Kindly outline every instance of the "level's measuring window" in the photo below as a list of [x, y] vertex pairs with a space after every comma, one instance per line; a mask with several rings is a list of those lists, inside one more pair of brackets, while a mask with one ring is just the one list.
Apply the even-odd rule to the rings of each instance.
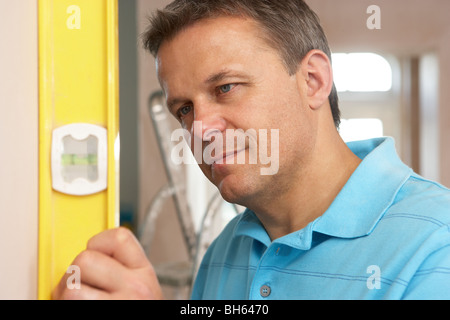
[[67, 194], [80, 196], [93, 194], [106, 189], [107, 185], [107, 129], [96, 125], [81, 123], [74, 123], [53, 129], [52, 146], [52, 186], [54, 190]]
[[85, 140], [79, 140], [75, 139], [71, 136], [67, 136], [63, 138], [63, 152], [61, 156], [61, 162], [62, 176], [64, 180], [69, 183], [80, 178], [93, 182], [98, 179], [98, 139], [94, 136], [90, 135]]

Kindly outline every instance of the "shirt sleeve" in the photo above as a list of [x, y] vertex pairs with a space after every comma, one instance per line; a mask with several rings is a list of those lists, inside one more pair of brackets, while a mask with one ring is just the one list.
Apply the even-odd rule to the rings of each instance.
[[191, 300], [202, 300], [203, 298], [203, 293], [205, 285], [207, 274], [207, 265], [209, 262], [209, 256], [210, 256], [209, 252], [211, 251], [211, 246], [203, 258], [201, 263], [197, 271], [191, 294]]

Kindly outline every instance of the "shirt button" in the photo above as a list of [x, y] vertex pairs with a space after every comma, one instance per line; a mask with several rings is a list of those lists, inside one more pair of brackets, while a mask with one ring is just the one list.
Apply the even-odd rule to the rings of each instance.
[[271, 292], [271, 288], [269, 286], [265, 285], [263, 285], [260, 289], [260, 293], [262, 297], [267, 297], [269, 296]]

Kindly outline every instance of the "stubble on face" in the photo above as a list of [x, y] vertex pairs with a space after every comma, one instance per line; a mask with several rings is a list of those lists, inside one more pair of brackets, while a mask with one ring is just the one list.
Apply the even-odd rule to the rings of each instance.
[[[159, 78], [169, 101], [175, 97], [192, 105], [192, 112], [181, 120], [183, 126], [190, 130], [194, 121], [202, 121], [206, 124], [216, 124], [224, 125], [218, 130], [231, 129], [275, 129], [279, 131], [279, 169], [276, 175], [261, 176], [261, 165], [241, 164], [217, 165], [199, 164], [202, 171], [218, 188], [225, 200], [247, 206], [281, 195], [295, 183], [299, 172], [312, 144], [313, 130], [310, 124], [311, 120], [302, 100], [301, 90], [294, 76], [289, 75], [278, 53], [267, 45], [258, 34], [260, 30], [255, 22], [247, 19], [227, 17], [201, 21], [183, 31], [172, 40], [161, 46], [158, 61]], [[217, 97], [214, 90], [219, 86], [236, 81], [237, 85], [228, 95]], [[205, 79], [224, 70], [229, 70], [232, 76], [205, 86]], [[272, 142], [268, 141], [268, 151]], [[204, 142], [203, 149], [208, 144]]]

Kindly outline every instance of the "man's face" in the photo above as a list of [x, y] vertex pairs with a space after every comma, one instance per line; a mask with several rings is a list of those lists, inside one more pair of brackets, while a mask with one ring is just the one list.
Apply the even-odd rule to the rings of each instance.
[[[257, 24], [251, 20], [232, 17], [220, 17], [222, 18], [202, 20], [182, 31], [173, 39], [162, 44], [157, 59], [159, 78], [165, 93], [170, 111], [192, 135], [191, 148], [200, 141], [204, 152], [217, 138], [217, 133], [223, 137], [224, 147], [222, 152], [215, 149], [212, 155], [216, 162], [201, 161], [200, 167], [209, 180], [216, 185], [226, 200], [248, 206], [249, 201], [256, 201], [262, 197], [273, 196], [289, 187], [293, 183], [297, 183], [296, 178], [304, 160], [313, 143], [314, 122], [313, 117], [305, 99], [307, 89], [299, 75], [289, 75], [277, 51], [267, 45]], [[254, 137], [258, 144], [258, 151], [267, 150], [273, 161], [280, 161], [276, 165], [276, 175], [261, 175], [261, 169], [269, 165], [261, 163], [259, 151], [257, 164], [250, 164], [250, 144], [248, 140], [244, 147], [234, 144], [234, 150], [226, 149], [226, 130], [238, 130], [257, 133]], [[245, 163], [237, 162], [237, 156], [245, 154]], [[274, 141], [275, 132], [279, 134], [279, 141]], [[215, 134], [215, 140], [207, 136], [211, 133]], [[267, 139], [264, 138], [263, 132], [267, 132]], [[271, 151], [278, 154], [270, 155]], [[235, 164], [230, 164], [232, 158]]]

